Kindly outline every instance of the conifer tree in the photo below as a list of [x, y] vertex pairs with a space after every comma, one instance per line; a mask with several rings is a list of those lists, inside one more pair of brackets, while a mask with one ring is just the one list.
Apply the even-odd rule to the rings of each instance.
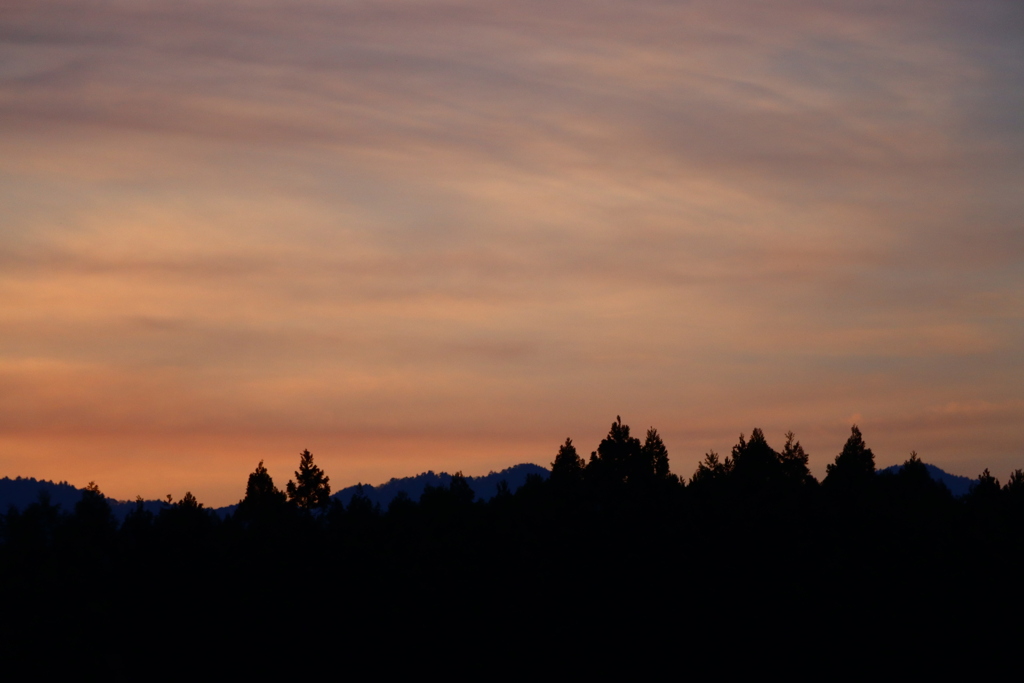
[[75, 504], [73, 519], [79, 541], [88, 544], [101, 544], [112, 539], [117, 527], [110, 504], [95, 482], [90, 482], [82, 493], [82, 498]]
[[612, 424], [608, 434], [599, 445], [598, 450], [592, 454], [585, 473], [589, 479], [604, 485], [624, 483], [630, 476], [642, 468], [638, 462], [642, 457], [640, 439], [630, 436], [630, 428], [622, 422], [619, 415]]
[[[716, 481], [721, 481], [731, 473], [733, 468], [733, 462], [730, 456], [727, 456], [723, 462], [718, 453], [712, 450], [707, 453], [703, 461], [697, 465], [698, 467], [691, 478], [691, 485], [695, 484], [700, 485], [708, 485]], [[741, 434], [741, 442], [743, 437]]]
[[749, 483], [759, 484], [777, 480], [781, 472], [779, 455], [769, 446], [761, 428], [754, 428], [748, 441], [741, 433], [738, 443], [733, 447], [731, 457], [734, 464], [734, 473], [736, 477]]
[[834, 463], [827, 466], [825, 479], [823, 483], [828, 486], [836, 486], [843, 489], [854, 489], [867, 485], [872, 481], [875, 473], [874, 453], [866, 446], [861, 433], [857, 425], [852, 425], [851, 434], [844, 446], [842, 452], [836, 456]]
[[817, 483], [813, 476], [810, 472], [808, 466], [809, 457], [791, 430], [785, 434], [786, 440], [783, 450], [778, 454], [785, 475], [791, 482], [806, 485], [812, 485]]
[[276, 488], [272, 478], [261, 460], [254, 472], [249, 475], [244, 501], [248, 501], [254, 504], [265, 504], [285, 501], [285, 494]]
[[647, 430], [645, 441], [642, 450], [644, 457], [645, 464], [649, 462], [654, 475], [658, 479], [666, 479], [670, 477], [668, 454], [667, 449], [662, 439], [656, 429], [652, 427]]
[[584, 460], [578, 454], [570, 438], [567, 438], [564, 444], [560, 446], [555, 458], [551, 465], [551, 471], [550, 480], [558, 485], [575, 483], [581, 481], [585, 465]]
[[239, 518], [246, 521], [269, 520], [282, 511], [287, 500], [284, 492], [276, 488], [272, 478], [261, 460], [254, 472], [249, 475], [245, 496], [238, 506], [236, 514]]
[[330, 492], [329, 479], [320, 468], [313, 463], [313, 455], [307, 449], [300, 454], [300, 463], [299, 468], [295, 473], [295, 480], [287, 483], [286, 487], [288, 499], [301, 509], [310, 510], [328, 507], [330, 500]]

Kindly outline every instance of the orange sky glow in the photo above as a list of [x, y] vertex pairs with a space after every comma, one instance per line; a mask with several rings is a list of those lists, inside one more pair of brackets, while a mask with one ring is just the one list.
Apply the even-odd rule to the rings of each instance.
[[522, 462], [548, 464], [567, 435], [588, 454], [618, 415], [638, 433], [655, 425], [665, 438], [674, 471], [688, 477], [708, 449], [727, 453], [739, 435], [760, 426], [776, 448], [795, 430], [819, 478], [857, 422], [880, 467], [905, 461], [911, 449], [950, 472], [974, 477], [986, 466], [1002, 480], [1024, 455], [1024, 5], [996, 0], [875, 2], [438, 1], [336, 2], [326, 0], [15, 2], [0, 7], [0, 475], [98, 483], [113, 498], [179, 498], [188, 489], [209, 506], [234, 503], [261, 458], [282, 487], [307, 447], [336, 488], [434, 469], [477, 475]]

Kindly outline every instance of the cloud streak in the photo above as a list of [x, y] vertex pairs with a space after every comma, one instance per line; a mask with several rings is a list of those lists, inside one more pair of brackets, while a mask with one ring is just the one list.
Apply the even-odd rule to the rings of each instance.
[[[903, 453], [907, 434], [921, 436], [923, 457], [971, 475], [988, 461], [1010, 464], [1024, 445], [1011, 431], [1017, 409], [989, 410], [984, 420], [934, 413], [936, 405], [1015, 406], [1021, 397], [1024, 290], [1024, 163], [1024, 10], [1005, 2], [819, 3], [525, 2], [266, 2], [8, 2], [0, 27], [0, 354], [0, 465], [7, 473], [87, 481], [105, 473], [122, 497], [165, 494], [137, 463], [155, 467], [155, 454], [186, 462], [211, 503], [231, 502], [257, 454], [284, 469], [313, 434], [333, 478], [381, 480], [419, 468], [499, 468], [501, 457], [547, 463], [565, 435], [596, 442], [611, 415], [654, 424], [669, 437], [677, 469], [687, 475], [705, 448], [727, 449], [740, 429], [798, 430], [822, 472], [855, 412], [878, 453]], [[129, 443], [122, 455], [105, 454], [103, 444]], [[924, 432], [944, 419], [944, 441]], [[160, 475], [179, 482], [170, 463]]]

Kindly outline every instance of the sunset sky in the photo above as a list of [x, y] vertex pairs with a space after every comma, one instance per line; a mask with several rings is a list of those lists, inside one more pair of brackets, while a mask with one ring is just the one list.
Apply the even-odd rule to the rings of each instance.
[[819, 479], [857, 422], [880, 467], [905, 461], [910, 451], [951, 472], [974, 477], [986, 466], [1001, 480], [1024, 463], [1024, 3], [1014, 0], [661, 2], [610, 0], [344, 2], [321, 0], [10, 1], [0, 3], [0, 474], [97, 484], [116, 499], [193, 494], [210, 506], [236, 502], [261, 458], [282, 487], [307, 447], [336, 488], [434, 469], [476, 475], [522, 462], [549, 463], [568, 435], [587, 456], [618, 415], [638, 433], [657, 426], [669, 449], [673, 471], [689, 477], [707, 449], [727, 453], [740, 434], [760, 426], [776, 448], [795, 430]]

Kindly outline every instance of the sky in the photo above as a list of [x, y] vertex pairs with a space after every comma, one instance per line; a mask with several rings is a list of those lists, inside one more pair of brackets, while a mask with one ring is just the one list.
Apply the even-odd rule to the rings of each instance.
[[881, 467], [905, 461], [911, 451], [952, 473], [975, 476], [986, 467], [1002, 480], [1024, 460], [1024, 5], [1014, 0], [775, 1], [522, 0], [348, 2], [340, 0], [7, 0], [0, 4], [0, 475], [96, 483], [115, 499], [181, 497], [187, 489], [209, 506], [236, 502], [260, 459], [282, 488], [307, 447], [337, 488], [435, 470], [478, 475], [526, 461], [548, 465], [567, 436], [587, 456], [619, 414], [638, 436], [656, 426], [668, 446], [673, 471], [688, 478], [709, 449], [723, 453], [757, 426], [777, 449], [794, 430], [820, 479], [857, 423]]

